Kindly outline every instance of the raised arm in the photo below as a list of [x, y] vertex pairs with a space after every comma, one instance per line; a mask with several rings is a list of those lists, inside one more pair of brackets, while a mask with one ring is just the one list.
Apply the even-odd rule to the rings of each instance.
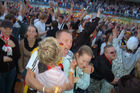
[[101, 10], [99, 8], [94, 22], [92, 22], [92, 23], [89, 30], [87, 32], [89, 35], [95, 30], [98, 25], [98, 23], [100, 19], [99, 16], [100, 18]]
[[8, 13], [7, 1], [8, 0], [4, 0], [4, 13]]

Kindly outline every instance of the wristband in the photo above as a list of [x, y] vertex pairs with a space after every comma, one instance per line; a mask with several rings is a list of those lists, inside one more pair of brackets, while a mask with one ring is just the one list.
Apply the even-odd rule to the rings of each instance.
[[73, 72], [69, 72], [69, 74], [73, 74]]
[[70, 69], [69, 73], [70, 72], [74, 73], [74, 71], [71, 67]]
[[42, 89], [42, 92], [45, 93], [45, 85]]
[[55, 92], [53, 93], [58, 93], [59, 89], [57, 86], [55, 89]]

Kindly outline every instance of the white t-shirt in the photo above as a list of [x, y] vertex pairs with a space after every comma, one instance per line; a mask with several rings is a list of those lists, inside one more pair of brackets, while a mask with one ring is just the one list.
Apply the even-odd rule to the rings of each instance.
[[[45, 23], [43, 23], [40, 21], [36, 22], [34, 25], [37, 29], [40, 34], [44, 32], [45, 32]], [[40, 37], [42, 38], [40, 39], [44, 39], [46, 36], [46, 35], [44, 35]]]
[[7, 15], [7, 12], [5, 12], [1, 17], [0, 15], [0, 20], [4, 20], [6, 15]]
[[[23, 21], [23, 17], [19, 14], [17, 17], [18, 20], [22, 22]], [[13, 26], [13, 27], [20, 28], [21, 27], [17, 21]]]

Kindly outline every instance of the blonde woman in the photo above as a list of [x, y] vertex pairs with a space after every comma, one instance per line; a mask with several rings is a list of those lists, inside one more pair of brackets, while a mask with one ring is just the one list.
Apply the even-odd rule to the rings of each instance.
[[64, 84], [68, 84], [68, 79], [65, 75], [63, 71], [62, 71], [60, 66], [56, 66], [58, 65], [56, 64], [62, 60], [62, 56], [61, 49], [59, 45], [59, 44], [56, 39], [52, 37], [47, 37], [49, 38], [46, 38], [39, 43], [38, 50], [38, 57], [40, 62], [39, 62], [37, 67], [35, 71], [36, 78], [40, 83], [44, 85], [44, 89], [45, 87], [50, 88], [52, 88], [58, 86], [63, 86]]

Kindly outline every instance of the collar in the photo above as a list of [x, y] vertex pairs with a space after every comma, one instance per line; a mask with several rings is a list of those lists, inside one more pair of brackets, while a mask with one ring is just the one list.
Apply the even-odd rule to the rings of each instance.
[[9, 37], [5, 37], [1, 32], [0, 37], [5, 43], [6, 48], [8, 46], [9, 46], [7, 41], [10, 39], [10, 35]]
[[107, 60], [109, 64], [113, 64], [112, 63], [104, 54], [105, 59]]

